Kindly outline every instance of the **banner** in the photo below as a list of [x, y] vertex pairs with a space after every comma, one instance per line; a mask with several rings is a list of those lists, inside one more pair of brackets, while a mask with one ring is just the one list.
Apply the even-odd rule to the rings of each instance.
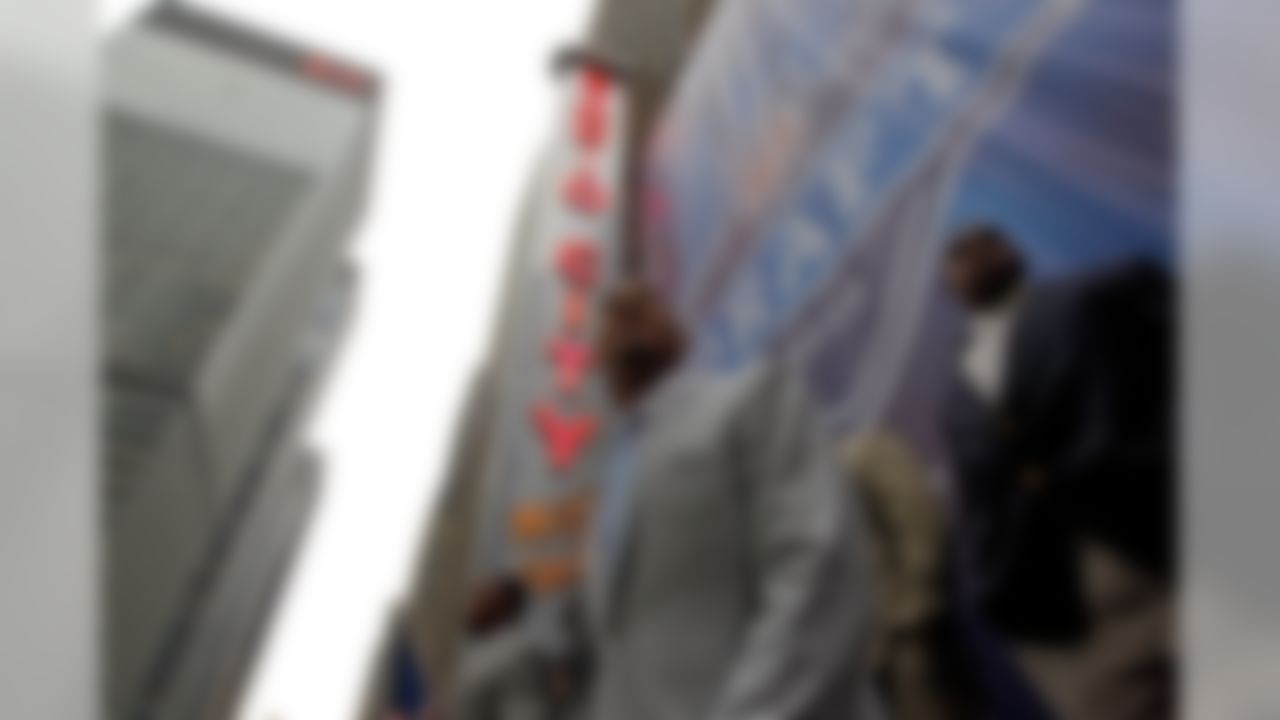
[[715, 18], [662, 126], [652, 156], [649, 255], [653, 273], [673, 293], [699, 341], [699, 358], [712, 366], [732, 369], [775, 349], [799, 365], [840, 428], [859, 427], [895, 414], [933, 447], [932, 431], [910, 414], [933, 399], [950, 318], [939, 296], [939, 255], [949, 231], [972, 221], [994, 221], [1020, 240], [1037, 273], [1054, 275], [1133, 255], [1173, 261], [1172, 8], [1159, 0], [892, 0], [799, 0], [785, 5], [756, 1], [727, 4]]

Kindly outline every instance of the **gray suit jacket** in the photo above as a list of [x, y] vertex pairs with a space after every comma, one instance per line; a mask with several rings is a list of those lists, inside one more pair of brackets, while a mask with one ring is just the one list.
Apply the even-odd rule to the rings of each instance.
[[590, 710], [592, 720], [813, 720], [863, 718], [856, 706], [860, 688], [856, 660], [868, 613], [868, 592], [855, 542], [857, 520], [849, 511], [849, 495], [833, 467], [832, 450], [799, 388], [777, 373], [753, 371], [725, 379], [684, 372], [667, 382], [639, 409], [643, 432], [635, 458], [631, 500], [619, 558], [608, 565], [598, 558], [587, 566], [587, 606], [598, 660]]

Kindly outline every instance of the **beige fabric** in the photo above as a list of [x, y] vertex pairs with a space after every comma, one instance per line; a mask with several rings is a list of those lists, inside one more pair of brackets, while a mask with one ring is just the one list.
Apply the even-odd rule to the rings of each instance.
[[869, 516], [869, 527], [874, 539], [878, 615], [886, 632], [911, 629], [936, 617], [941, 608], [945, 565], [944, 544], [947, 531], [944, 510], [936, 491], [929, 486], [923, 465], [909, 446], [900, 437], [888, 432], [879, 431], [861, 434], [848, 444], [845, 454], [847, 466]]
[[1026, 674], [1061, 720], [1167, 720], [1174, 717], [1174, 695], [1176, 684], [1172, 663], [1176, 615], [1170, 591], [1104, 548], [1093, 543], [1083, 543], [1081, 548], [1086, 598], [1094, 627], [1088, 639], [1075, 648], [1053, 649], [1015, 643], [1015, 655]]
[[874, 556], [876, 603], [871, 662], [894, 720], [941, 720], [963, 716], [964, 710], [956, 703], [942, 658], [939, 631], [947, 600], [945, 588], [947, 523], [944, 508], [935, 489], [930, 487], [923, 464], [903, 439], [887, 431], [861, 432], [844, 447], [845, 465], [865, 510]]

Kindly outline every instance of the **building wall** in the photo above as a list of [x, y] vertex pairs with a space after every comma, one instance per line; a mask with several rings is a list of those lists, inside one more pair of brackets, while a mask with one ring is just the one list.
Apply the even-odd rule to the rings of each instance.
[[0, 716], [16, 718], [70, 718], [92, 720], [97, 717], [97, 500], [95, 476], [94, 333], [96, 305], [95, 218], [95, 158], [91, 5], [80, 0], [0, 1], [0, 193], [0, 588]]

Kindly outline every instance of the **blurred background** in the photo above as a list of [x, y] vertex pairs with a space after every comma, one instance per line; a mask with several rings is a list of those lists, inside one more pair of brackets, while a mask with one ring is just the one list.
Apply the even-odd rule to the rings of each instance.
[[[388, 0], [0, 1], [0, 598], [0, 716], [109, 720], [579, 719], [609, 654], [582, 636], [579, 600], [596, 549], [594, 503], [616, 460], [605, 432], [616, 417], [589, 340], [606, 324], [604, 295], [620, 279], [643, 279], [690, 340], [686, 366], [721, 379], [766, 365], [798, 380], [830, 445], [821, 452], [870, 518], [865, 664], [847, 683], [869, 697], [856, 718], [1066, 720], [1275, 717], [1280, 707], [1271, 673], [1280, 650], [1274, 541], [1274, 428], [1280, 427], [1273, 188], [1280, 47], [1268, 37], [1280, 18], [1266, 0], [1171, 3], [1160, 0], [794, 0], [570, 0], [397, 3]], [[1035, 444], [1034, 472], [1017, 471], [1010, 533], [973, 492], [991, 467], [967, 434], [986, 426]], [[1088, 538], [1066, 565], [1041, 499], [1045, 478], [1069, 477], [1086, 488], [1064, 522]], [[1014, 419], [956, 406], [956, 393], [1000, 400], [1005, 375], [1024, 398], [1056, 398]], [[990, 343], [1026, 353], [991, 365]]]

